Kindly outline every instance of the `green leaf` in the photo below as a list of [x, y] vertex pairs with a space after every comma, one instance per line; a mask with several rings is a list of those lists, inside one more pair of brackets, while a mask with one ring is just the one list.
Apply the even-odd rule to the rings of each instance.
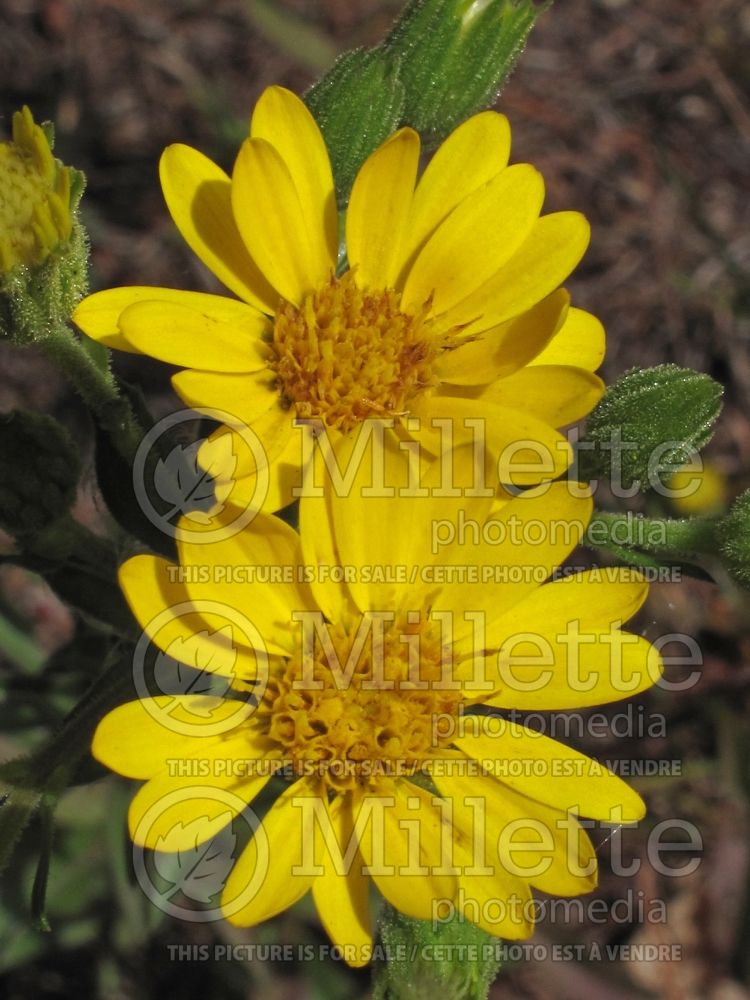
[[321, 128], [332, 159], [339, 207], [345, 208], [356, 173], [368, 155], [399, 127], [407, 125], [419, 131], [428, 144], [440, 141], [468, 116], [491, 105], [521, 54], [530, 30], [551, 0], [539, 4], [529, 0], [411, 0], [380, 47], [372, 49], [358, 49], [341, 56], [327, 74], [306, 93], [305, 100]]
[[43, 792], [35, 788], [26, 788], [20, 785], [11, 785], [0, 779], [0, 872], [2, 872], [10, 860], [22, 833], [30, 821], [42, 799]]
[[633, 369], [614, 383], [588, 418], [585, 438], [578, 442], [577, 477], [582, 481], [598, 478], [610, 478], [615, 489], [622, 487], [630, 495], [637, 490], [660, 489], [665, 477], [692, 460], [711, 438], [714, 424], [721, 411], [722, 386], [705, 374], [667, 364], [648, 369]]
[[328, 73], [305, 94], [305, 101], [320, 126], [331, 157], [339, 206], [345, 207], [356, 174], [365, 159], [401, 124], [404, 107], [404, 89], [398, 74], [398, 61], [381, 49], [368, 50], [358, 49], [341, 56]]
[[[176, 559], [176, 549], [174, 539], [165, 534], [144, 512], [134, 487], [132, 465], [124, 459], [105, 429], [97, 425], [95, 459], [98, 484], [110, 513], [122, 528], [154, 551], [170, 559]], [[156, 462], [157, 456], [150, 452], [146, 459], [147, 479]]]
[[54, 828], [54, 815], [57, 802], [57, 796], [48, 794], [43, 796], [40, 807], [42, 834], [42, 842], [32, 889], [31, 904], [31, 916], [37, 929], [46, 932], [51, 930], [46, 911], [46, 898], [53, 844]]

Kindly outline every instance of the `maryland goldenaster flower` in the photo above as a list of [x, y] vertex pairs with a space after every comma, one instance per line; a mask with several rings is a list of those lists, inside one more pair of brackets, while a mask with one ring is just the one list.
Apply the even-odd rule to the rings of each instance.
[[[637, 821], [645, 812], [639, 796], [605, 768], [564, 745], [478, 708], [556, 710], [591, 706], [635, 695], [659, 678], [660, 657], [644, 639], [619, 629], [644, 600], [648, 586], [629, 570], [580, 572], [542, 585], [578, 542], [590, 517], [591, 500], [573, 497], [564, 482], [520, 495], [492, 513], [493, 498], [403, 495], [408, 473], [390, 451], [397, 495], [362, 498], [362, 478], [349, 498], [327, 493], [301, 499], [301, 535], [273, 515], [261, 513], [244, 533], [209, 546], [182, 541], [178, 567], [146, 554], [132, 558], [122, 566], [121, 585], [145, 633], [168, 652], [193, 645], [199, 662], [230, 679], [236, 693], [258, 685], [249, 701], [182, 695], [127, 703], [103, 718], [92, 749], [98, 760], [124, 776], [148, 780], [133, 800], [128, 818], [132, 837], [142, 846], [171, 851], [193, 850], [257, 797], [278, 767], [280, 793], [232, 870], [222, 896], [229, 920], [244, 927], [271, 918], [311, 890], [321, 921], [354, 965], [367, 961], [371, 939], [367, 892], [370, 879], [394, 906], [415, 918], [432, 919], [448, 905], [492, 934], [516, 939], [532, 932], [531, 889], [571, 896], [588, 891], [596, 884], [596, 855], [576, 816], [616, 823]], [[267, 677], [255, 669], [262, 650], [231, 626], [219, 628], [223, 606], [227, 621], [242, 612], [262, 638], [269, 665]], [[196, 785], [232, 793], [236, 805], [207, 801]], [[451, 523], [466, 535], [447, 540]], [[253, 883], [249, 900], [230, 906]]]
[[[195, 253], [241, 301], [208, 294], [149, 287], [120, 288], [91, 295], [73, 317], [86, 334], [114, 348], [145, 353], [185, 368], [172, 379], [177, 392], [190, 407], [225, 410], [256, 432], [273, 467], [267, 509], [276, 509], [290, 500], [306, 452], [292, 421], [318, 421], [336, 440], [370, 417], [390, 418], [401, 436], [417, 438], [432, 455], [443, 446], [444, 420], [452, 421], [454, 442], [475, 434], [482, 420], [485, 447], [494, 455], [529, 439], [549, 457], [532, 481], [556, 476], [570, 463], [569, 447], [556, 430], [585, 416], [602, 393], [601, 381], [592, 374], [603, 354], [603, 330], [593, 316], [569, 307], [569, 295], [559, 287], [582, 256], [590, 233], [585, 218], [574, 211], [540, 216], [545, 187], [539, 173], [529, 164], [507, 166], [511, 136], [506, 118], [489, 111], [468, 119], [443, 143], [415, 187], [421, 143], [413, 129], [400, 129], [367, 159], [355, 180], [345, 220], [345, 248], [339, 249], [339, 225], [331, 166], [321, 133], [302, 101], [286, 89], [271, 87], [260, 97], [231, 178], [202, 154], [181, 144], [167, 148], [161, 162], [162, 187], [174, 222]], [[238, 480], [231, 500], [241, 502], [254, 495], [257, 463], [238, 437], [232, 443], [232, 478]], [[228, 446], [220, 434], [202, 450], [201, 462], [219, 477]]]

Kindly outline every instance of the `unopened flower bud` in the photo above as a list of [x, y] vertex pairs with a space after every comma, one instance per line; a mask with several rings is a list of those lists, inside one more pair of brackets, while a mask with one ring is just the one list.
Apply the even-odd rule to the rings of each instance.
[[87, 241], [77, 217], [77, 208], [84, 185], [84, 175], [54, 158], [52, 150], [52, 129], [36, 124], [27, 106], [13, 115], [12, 138], [0, 144], [0, 335], [22, 344], [45, 339], [54, 324], [65, 321], [85, 291], [86, 277]]
[[746, 588], [750, 587], [750, 490], [747, 490], [736, 499], [728, 515], [720, 519], [716, 525], [716, 536], [720, 555], [731, 576], [740, 584]]

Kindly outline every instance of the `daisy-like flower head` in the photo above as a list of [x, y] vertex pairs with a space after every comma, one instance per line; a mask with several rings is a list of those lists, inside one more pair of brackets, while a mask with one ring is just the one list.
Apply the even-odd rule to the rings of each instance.
[[[352, 188], [341, 249], [331, 166], [322, 134], [302, 101], [286, 89], [271, 87], [260, 97], [230, 178], [200, 152], [182, 145], [168, 146], [161, 161], [161, 184], [175, 224], [196, 254], [239, 299], [153, 287], [120, 288], [94, 294], [81, 303], [74, 317], [84, 333], [114, 348], [145, 353], [185, 368], [172, 379], [179, 396], [191, 407], [225, 410], [259, 436], [272, 470], [266, 508], [277, 509], [290, 500], [306, 455], [295, 420], [324, 428], [336, 442], [373, 416], [391, 421], [401, 437], [418, 439], [430, 455], [442, 450], [445, 420], [453, 422], [453, 443], [475, 434], [482, 420], [486, 447], [494, 457], [526, 440], [546, 453], [537, 474], [526, 473], [526, 481], [554, 477], [569, 465], [570, 450], [557, 429], [584, 417], [600, 397], [603, 385], [593, 372], [603, 356], [604, 332], [595, 317], [571, 307], [561, 286], [586, 249], [590, 228], [579, 212], [559, 212], [539, 217], [545, 192], [541, 175], [527, 163], [509, 166], [510, 132], [506, 117], [490, 111], [469, 118], [442, 144], [417, 183], [421, 141], [415, 131], [404, 127], [379, 147], [363, 165]], [[223, 456], [232, 451], [233, 502], [254, 497], [259, 461], [238, 439], [226, 442], [223, 429], [202, 448], [201, 463], [221, 479]]]
[[[391, 904], [410, 916], [430, 920], [452, 908], [493, 935], [519, 939], [533, 930], [532, 888], [565, 896], [588, 892], [596, 885], [596, 855], [578, 816], [614, 823], [638, 821], [644, 813], [641, 798], [609, 770], [568, 747], [488, 710], [564, 710], [592, 706], [635, 695], [660, 676], [660, 656], [644, 639], [620, 629], [646, 597], [647, 584], [627, 570], [578, 572], [545, 583], [582, 537], [592, 505], [560, 483], [513, 498], [498, 509], [491, 497], [446, 498], [428, 477], [424, 495], [415, 496], [401, 455], [386, 448], [393, 495], [362, 497], [367, 475], [358, 470], [357, 488], [348, 498], [329, 491], [300, 500], [301, 535], [272, 514], [261, 513], [243, 533], [210, 546], [181, 541], [179, 567], [142, 554], [122, 566], [121, 585], [145, 633], [167, 652], [194, 650], [193, 665], [203, 664], [252, 697], [159, 696], [125, 704], [104, 717], [94, 737], [93, 754], [117, 773], [146, 781], [133, 800], [129, 817], [131, 835], [140, 846], [172, 851], [193, 850], [255, 801], [278, 768], [279, 793], [232, 869], [221, 899], [228, 920], [245, 927], [279, 914], [310, 890], [322, 922], [353, 965], [367, 962], [372, 937], [367, 893], [371, 880]], [[449, 538], [448, 525], [464, 525], [466, 538]], [[235, 629], [239, 615], [252, 623]]]

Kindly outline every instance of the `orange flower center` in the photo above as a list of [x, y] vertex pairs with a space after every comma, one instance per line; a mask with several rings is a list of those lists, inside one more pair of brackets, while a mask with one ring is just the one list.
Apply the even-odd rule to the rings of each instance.
[[270, 678], [256, 718], [263, 731], [276, 742], [297, 773], [318, 773], [332, 790], [374, 786], [382, 777], [412, 773], [449, 741], [438, 733], [455, 731], [453, 725], [436, 725], [436, 720], [457, 719], [463, 698], [444, 666], [444, 658], [450, 655], [432, 621], [416, 621], [369, 622], [363, 618], [349, 627], [322, 625], [305, 652], [290, 659]]
[[269, 366], [275, 371], [283, 404], [294, 408], [299, 418], [321, 418], [327, 426], [347, 432], [367, 418], [382, 416], [398, 416], [407, 413], [409, 400], [438, 383], [432, 369], [434, 361], [443, 348], [442, 341], [431, 335], [428, 303], [416, 316], [400, 311], [400, 295], [392, 289], [367, 293], [357, 288], [352, 272], [345, 272], [306, 297], [300, 308], [284, 301], [277, 312], [273, 334], [275, 358]]

